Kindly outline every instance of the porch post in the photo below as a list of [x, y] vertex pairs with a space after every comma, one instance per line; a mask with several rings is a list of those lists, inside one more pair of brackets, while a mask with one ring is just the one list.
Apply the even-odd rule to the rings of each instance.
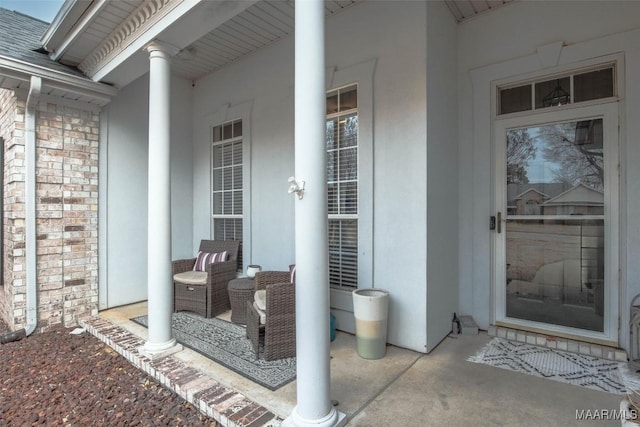
[[146, 356], [155, 359], [182, 350], [172, 335], [171, 323], [173, 296], [173, 288], [171, 262], [170, 149], [170, 48], [158, 43], [151, 43], [145, 49], [149, 54], [150, 65], [149, 88], [149, 148], [148, 171], [148, 339], [140, 351]]
[[338, 426], [346, 423], [346, 417], [335, 410], [330, 401], [330, 361], [328, 260], [326, 159], [325, 136], [325, 120], [326, 110], [324, 44], [324, 2], [320, 0], [296, 0], [295, 5], [295, 177], [298, 183], [305, 180], [305, 190], [300, 200], [296, 196], [295, 215], [296, 308], [297, 396], [297, 404], [284, 426]]

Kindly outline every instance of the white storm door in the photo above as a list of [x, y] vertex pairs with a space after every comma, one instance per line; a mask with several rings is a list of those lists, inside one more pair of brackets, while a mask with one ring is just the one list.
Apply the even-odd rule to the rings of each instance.
[[495, 323], [543, 332], [617, 343], [618, 329], [619, 258], [618, 137], [617, 102], [546, 113], [495, 120], [495, 207], [496, 211], [494, 285]]

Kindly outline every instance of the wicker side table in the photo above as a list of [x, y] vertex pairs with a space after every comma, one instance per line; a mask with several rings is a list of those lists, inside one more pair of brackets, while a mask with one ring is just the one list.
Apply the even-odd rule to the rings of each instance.
[[254, 281], [249, 278], [237, 278], [228, 282], [228, 292], [232, 311], [231, 316], [231, 320], [233, 323], [246, 324], [246, 302], [249, 301], [253, 298], [254, 291]]

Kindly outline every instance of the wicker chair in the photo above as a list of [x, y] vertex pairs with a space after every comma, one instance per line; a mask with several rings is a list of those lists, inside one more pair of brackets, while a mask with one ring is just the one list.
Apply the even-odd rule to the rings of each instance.
[[230, 304], [227, 286], [228, 282], [236, 277], [239, 241], [211, 240], [201, 240], [199, 251], [212, 253], [228, 251], [228, 261], [207, 265], [206, 280], [191, 281], [175, 276], [180, 273], [185, 273], [193, 270], [196, 258], [177, 260], [172, 262], [172, 271], [174, 279], [174, 311], [186, 310], [195, 312], [207, 318], [213, 317], [230, 309]]
[[264, 322], [261, 322], [261, 315], [253, 300], [247, 301], [247, 324], [246, 331], [257, 358], [259, 357], [260, 343], [260, 337], [264, 336], [264, 360], [272, 360], [296, 356], [295, 284], [291, 284], [291, 276], [289, 271], [266, 271], [257, 273], [254, 280], [256, 292], [262, 289], [266, 290], [266, 305], [264, 313]]

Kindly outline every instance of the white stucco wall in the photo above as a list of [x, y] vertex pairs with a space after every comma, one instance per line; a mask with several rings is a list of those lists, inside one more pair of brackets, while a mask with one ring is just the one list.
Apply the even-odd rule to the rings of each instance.
[[[373, 85], [373, 129], [363, 130], [373, 135], [372, 155], [375, 160], [372, 179], [374, 213], [372, 217], [373, 253], [368, 283], [360, 283], [360, 287], [379, 287], [389, 290], [391, 297], [388, 339], [390, 343], [421, 351], [426, 350], [426, 179], [426, 4], [421, 2], [405, 2], [401, 8], [390, 2], [366, 2], [326, 20], [326, 63], [338, 74], [343, 70], [356, 69], [358, 64], [375, 62]], [[213, 120], [229, 120], [250, 104], [251, 135], [250, 148], [250, 221], [252, 230], [249, 254], [245, 253], [246, 262], [257, 263], [268, 269], [284, 269], [294, 261], [293, 234], [294, 200], [287, 192], [287, 179], [294, 171], [293, 140], [293, 38], [288, 38], [197, 81], [194, 99], [194, 241], [210, 235], [209, 204], [209, 130]]]
[[620, 105], [621, 199], [621, 237], [620, 252], [621, 274], [620, 310], [621, 316], [620, 345], [627, 347], [629, 300], [640, 291], [640, 271], [636, 261], [640, 252], [640, 218], [635, 213], [639, 212], [640, 169], [633, 167], [640, 159], [640, 86], [633, 79], [640, 74], [640, 26], [637, 19], [640, 14], [640, 2], [514, 2], [492, 13], [478, 17], [460, 25], [458, 34], [460, 171], [459, 175], [460, 287], [459, 305], [461, 311], [472, 313], [482, 328], [487, 328], [491, 322], [491, 294], [492, 236], [488, 226], [489, 217], [494, 214], [492, 203], [492, 182], [490, 81], [513, 78], [535, 72], [554, 71], [555, 67], [543, 64], [537, 54], [539, 47], [563, 40], [565, 44], [557, 65], [569, 67], [582, 61], [617, 53], [624, 54], [624, 85], [621, 95], [625, 98]]
[[245, 142], [249, 148], [244, 154], [245, 173], [249, 176], [249, 186], [245, 185], [245, 196], [249, 197], [248, 205], [250, 214], [248, 221], [253, 231], [250, 235], [245, 230], [245, 264], [255, 263], [262, 265], [263, 269], [286, 269], [293, 260], [293, 198], [287, 194], [289, 176], [293, 175], [293, 68], [284, 65], [290, 63], [293, 53], [292, 39], [288, 39], [277, 45], [255, 54], [196, 82], [196, 90], [194, 100], [194, 148], [193, 155], [194, 187], [194, 211], [193, 238], [195, 246], [201, 239], [212, 237], [211, 222], [211, 175], [210, 171], [211, 127], [231, 119], [242, 118], [245, 131], [250, 130], [250, 141], [245, 134]]
[[[147, 300], [147, 213], [148, 131], [148, 105], [149, 83], [147, 74], [123, 88], [104, 110], [102, 117], [100, 148], [101, 163], [100, 174], [100, 267], [100, 309]], [[174, 259], [192, 256], [192, 180], [191, 165], [192, 157], [191, 84], [183, 79], [173, 78], [171, 100], [172, 214], [172, 242]]]
[[456, 69], [457, 65], [457, 27], [454, 18], [443, 2], [427, 2], [427, 115], [427, 238], [427, 304], [426, 317], [428, 351], [434, 348], [451, 330], [452, 313], [458, 311], [458, 184], [457, 79]]

